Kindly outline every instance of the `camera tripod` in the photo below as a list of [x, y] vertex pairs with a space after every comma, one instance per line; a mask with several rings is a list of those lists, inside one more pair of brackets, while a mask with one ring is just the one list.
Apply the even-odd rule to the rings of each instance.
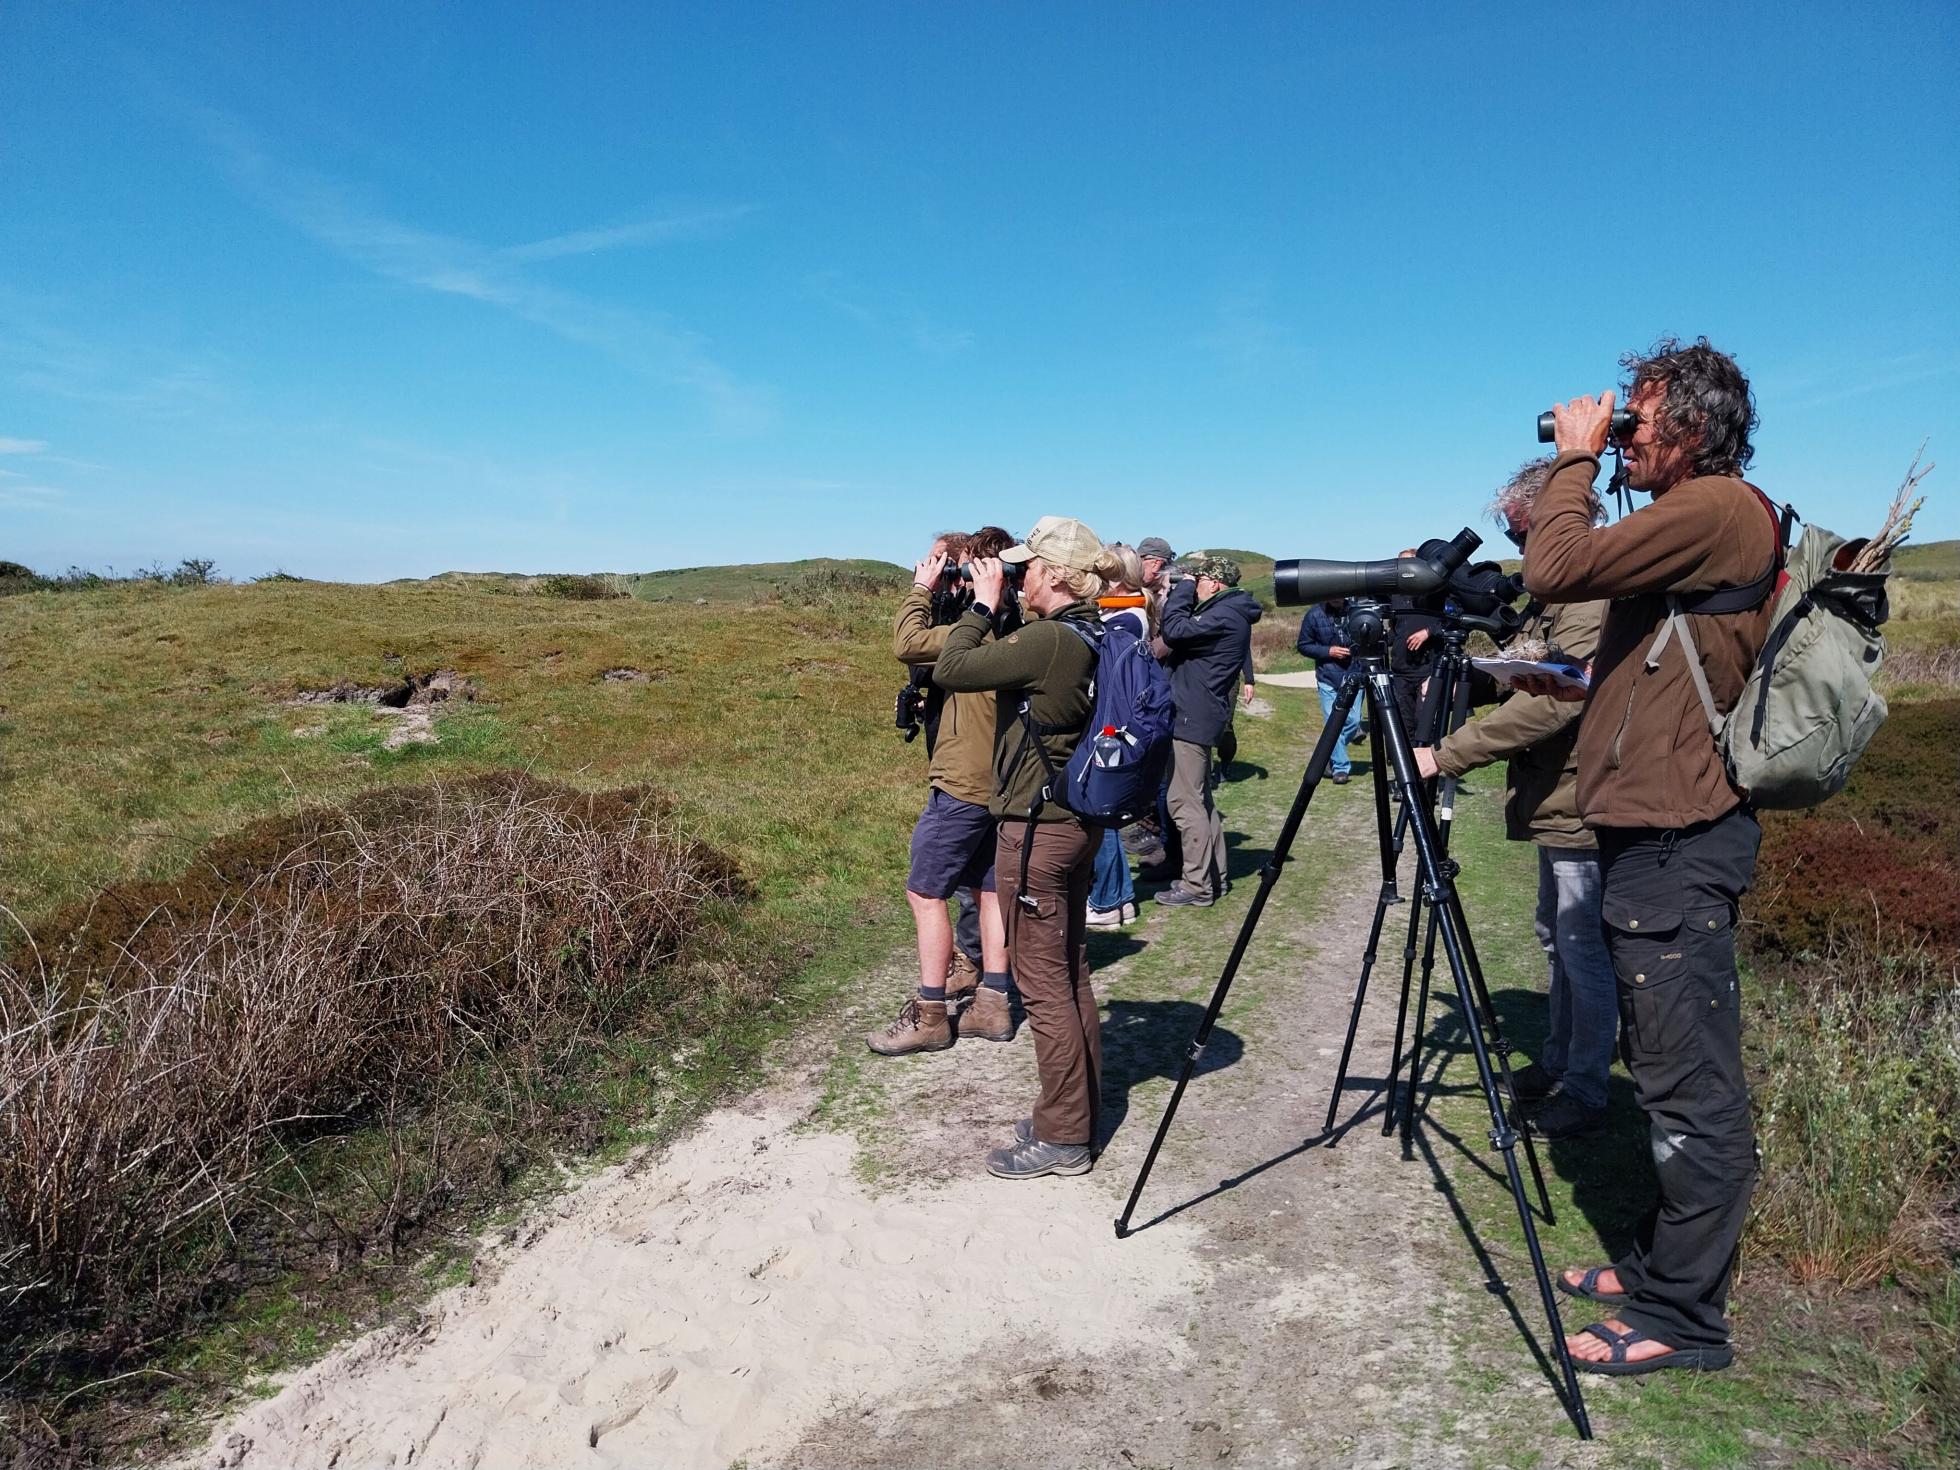
[[[1582, 1439], [1593, 1435], [1569, 1352], [1517, 1156], [1521, 1138], [1548, 1224], [1553, 1217], [1531, 1138], [1513, 1127], [1506, 1102], [1515, 1096], [1505, 1043], [1487, 990], [1454, 878], [1459, 866], [1445, 853], [1454, 782], [1446, 783], [1442, 830], [1427, 806], [1384, 657], [1385, 609], [1376, 599], [1349, 598], [1350, 664], [1209, 1003], [1186, 1052], [1184, 1063], [1115, 1230], [1119, 1239], [1129, 1235], [1131, 1219], [1183, 1097], [1338, 741], [1348, 713], [1358, 699], [1365, 699], [1371, 729], [1371, 763], [1382, 882], [1327, 1121], [1332, 1129], [1388, 907], [1403, 901], [1397, 892], [1396, 869], [1405, 836], [1414, 838], [1418, 867], [1416, 901], [1411, 907], [1395, 1047], [1387, 1080], [1384, 1137], [1393, 1131], [1399, 1110], [1406, 1148], [1413, 1135], [1421, 1040], [1436, 943], [1440, 937], [1489, 1114], [1491, 1144], [1502, 1155], [1563, 1382], [1568, 1410]], [[1469, 629], [1451, 625], [1432, 677], [1431, 705], [1455, 724], [1468, 712], [1469, 692], [1463, 647]], [[1406, 1091], [1397, 1102], [1402, 1046], [1415, 967], [1415, 933], [1425, 912], [1428, 924]], [[1390, 821], [1389, 767], [1404, 796], [1399, 818]]]

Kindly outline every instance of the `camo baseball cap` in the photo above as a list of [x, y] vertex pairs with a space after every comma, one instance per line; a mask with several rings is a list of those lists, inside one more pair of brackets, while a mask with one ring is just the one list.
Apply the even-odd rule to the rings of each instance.
[[1026, 562], [1038, 557], [1052, 564], [1086, 572], [1093, 571], [1105, 546], [1093, 530], [1078, 520], [1056, 516], [1047, 516], [1040, 519], [1022, 542], [1001, 552], [1003, 562]]
[[1237, 586], [1241, 578], [1241, 570], [1234, 560], [1221, 556], [1202, 555], [1188, 560], [1187, 565], [1194, 576], [1208, 577], [1226, 586]]

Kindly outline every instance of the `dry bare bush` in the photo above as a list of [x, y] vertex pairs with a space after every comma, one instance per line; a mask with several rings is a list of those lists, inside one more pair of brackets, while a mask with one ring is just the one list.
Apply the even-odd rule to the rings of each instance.
[[1255, 671], [1262, 672], [1270, 669], [1275, 657], [1295, 651], [1300, 623], [1299, 617], [1290, 616], [1290, 610], [1282, 609], [1275, 613], [1269, 611], [1252, 629], [1252, 653]]
[[1930, 648], [1888, 651], [1881, 673], [1890, 683], [1960, 688], [1960, 646], [1942, 646]]
[[438, 1091], [457, 1068], [518, 1057], [531, 1076], [550, 1072], [570, 1048], [674, 999], [683, 951], [719, 905], [745, 896], [747, 886], [726, 860], [679, 835], [665, 806], [646, 788], [592, 795], [511, 774], [372, 793], [343, 810], [315, 810], [263, 824], [214, 847], [181, 883], [121, 885], [0, 959], [0, 1341], [28, 1318], [57, 1312], [69, 1323], [142, 1323], [169, 1309], [233, 1250], [275, 1167], [291, 1168], [291, 1143], [359, 1120], [386, 1119]]

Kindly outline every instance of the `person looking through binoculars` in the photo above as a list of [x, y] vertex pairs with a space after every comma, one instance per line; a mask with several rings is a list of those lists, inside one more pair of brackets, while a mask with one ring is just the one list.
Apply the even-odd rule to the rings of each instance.
[[[1433, 748], [1419, 745], [1413, 752], [1419, 775], [1456, 777], [1501, 759], [1507, 761], [1505, 815], [1508, 838], [1536, 843], [1538, 855], [1537, 937], [1549, 960], [1549, 1031], [1542, 1058], [1513, 1074], [1513, 1086], [1529, 1127], [1542, 1138], [1557, 1139], [1596, 1130], [1606, 1118], [1607, 1080], [1618, 1023], [1614, 973], [1601, 928], [1598, 841], [1578, 817], [1576, 744], [1581, 707], [1574, 703], [1522, 692], [1510, 694], [1496, 710], [1460, 727]], [[1606, 605], [1596, 600], [1546, 606], [1525, 621], [1518, 638], [1556, 650], [1567, 661], [1582, 665], [1594, 656]], [[1524, 546], [1535, 500], [1554, 466], [1550, 456], [1528, 462], [1500, 489], [1490, 508], [1515, 543]], [[1486, 675], [1472, 680], [1480, 704], [1500, 694]]]
[[[1041, 1090], [1031, 1117], [1018, 1124], [1014, 1141], [987, 1156], [988, 1171], [1009, 1179], [1086, 1173], [1092, 1166], [1101, 1073], [1100, 1032], [1086, 949], [1087, 900], [1098, 841], [1066, 807], [1042, 799], [1050, 770], [1067, 766], [1091, 711], [1101, 620], [1095, 600], [1122, 566], [1088, 527], [1072, 519], [1044, 516], [1024, 542], [971, 564], [974, 603], [952, 628], [936, 661], [934, 679], [943, 689], [962, 694], [994, 693], [996, 700], [992, 812], [998, 823], [995, 868], [999, 904], [1007, 922], [1008, 952], [1033, 1034]], [[1011, 567], [1022, 567], [1020, 601], [1030, 620], [1002, 639], [986, 642]]]
[[[929, 749], [928, 801], [913, 831], [906, 895], [915, 920], [920, 979], [890, 1024], [866, 1037], [869, 1049], [882, 1056], [950, 1048], [957, 1036], [1006, 1042], [1014, 1036], [1005, 935], [994, 875], [995, 822], [990, 810], [995, 714], [992, 700], [973, 694], [951, 694], [931, 684], [921, 712]], [[929, 675], [948, 640], [954, 619], [972, 602], [959, 568], [972, 558], [998, 555], [1013, 539], [1004, 531], [990, 526], [971, 536], [943, 532], [920, 562], [895, 620], [894, 651], [902, 662]], [[946, 903], [963, 894], [977, 907], [981, 964], [978, 970], [957, 949]]]
[[[1557, 457], [1533, 508], [1523, 570], [1527, 591], [1549, 603], [1610, 598], [1579, 725], [1577, 811], [1598, 837], [1607, 943], [1618, 979], [1623, 1057], [1648, 1120], [1660, 1199], [1639, 1226], [1632, 1250], [1613, 1265], [1563, 1273], [1562, 1288], [1613, 1307], [1612, 1317], [1565, 1340], [1579, 1368], [1611, 1374], [1726, 1367], [1733, 1359], [1724, 1307], [1757, 1167], [1741, 1047], [1734, 927], [1738, 903], [1753, 875], [1761, 830], [1715, 747], [1687, 640], [1674, 635], [1676, 607], [1685, 617], [1710, 699], [1723, 712], [1733, 707], [1765, 643], [1781, 555], [1780, 518], [1765, 497], [1742, 479], [1757, 418], [1747, 380], [1735, 362], [1702, 339], [1685, 346], [1672, 339], [1626, 359], [1631, 427], [1614, 432], [1615, 393], [1579, 397], [1553, 410]], [[1593, 483], [1611, 438], [1623, 443], [1626, 483], [1654, 499], [1609, 527], [1597, 524]]]

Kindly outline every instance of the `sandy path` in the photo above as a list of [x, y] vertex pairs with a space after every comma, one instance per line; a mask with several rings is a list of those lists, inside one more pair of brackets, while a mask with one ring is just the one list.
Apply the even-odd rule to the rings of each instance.
[[[416, 1322], [345, 1346], [212, 1435], [196, 1466], [854, 1465], [1114, 1464], [1449, 1465], [1472, 1463], [1488, 1398], [1463, 1387], [1454, 1324], [1465, 1310], [1498, 1314], [1427, 1168], [1379, 1137], [1374, 1116], [1331, 1140], [1317, 1138], [1376, 887], [1364, 870], [1329, 880], [1317, 906], [1275, 898], [1224, 1018], [1137, 1218], [1189, 1206], [1120, 1243], [1109, 1227], [1155, 1126], [1165, 1090], [1230, 939], [1225, 926], [1192, 951], [1188, 976], [1128, 995], [1131, 954], [1189, 915], [1155, 909], [1099, 969], [1114, 1138], [1093, 1176], [1008, 1185], [978, 1171], [979, 1153], [1003, 1139], [1034, 1093], [1031, 1037], [876, 1065], [889, 1120], [870, 1138], [888, 1172], [875, 1191], [853, 1176], [859, 1139], [799, 1126], [818, 1095], [813, 1071], [709, 1120], [666, 1153], [599, 1175], [543, 1213], [516, 1245], [491, 1252], [479, 1284], [443, 1293]], [[1365, 1016], [1345, 1118], [1367, 1101], [1388, 1049], [1404, 909], [1395, 909], [1383, 948], [1384, 988]], [[1587, 1463], [1514, 1338], [1500, 1360], [1513, 1385], [1502, 1413], [1543, 1417], [1547, 1463]], [[1310, 823], [1319, 842], [1368, 841], [1369, 813], [1356, 799]], [[888, 976], [835, 1029], [844, 1044], [899, 988]], [[1255, 880], [1245, 873], [1227, 911], [1236, 920]]]

